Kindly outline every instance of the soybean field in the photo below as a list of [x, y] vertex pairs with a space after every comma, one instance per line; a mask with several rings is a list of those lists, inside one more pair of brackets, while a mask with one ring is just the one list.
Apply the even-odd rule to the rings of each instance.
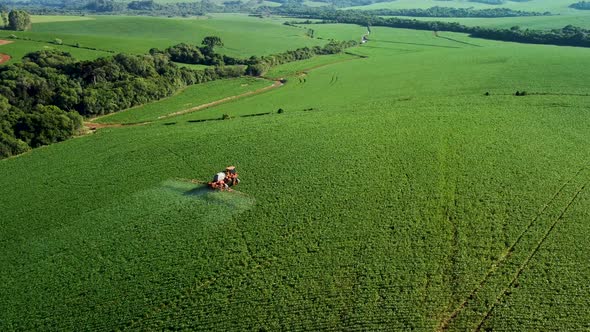
[[[590, 330], [590, 263], [585, 245], [590, 234], [590, 88], [590, 49], [513, 43], [471, 38], [466, 34], [372, 27], [369, 41], [342, 54], [321, 56], [272, 68], [264, 79], [242, 78], [191, 86], [173, 97], [91, 121], [105, 125], [92, 133], [0, 161], [0, 199], [3, 208], [0, 225], [0, 331], [59, 330], [130, 330], [271, 331], [282, 330], [487, 331]], [[316, 39], [304, 35], [305, 29], [281, 25], [279, 18], [255, 18], [222, 14], [205, 20], [122, 17], [99, 17], [89, 20], [35, 24], [33, 31], [20, 33], [33, 39], [68, 38], [101, 48], [139, 53], [185, 40], [200, 40], [202, 31], [221, 33], [227, 54], [260, 55], [338, 40], [360, 39], [367, 27], [341, 24], [312, 24]], [[236, 165], [241, 181], [234, 192], [211, 192], [202, 184], [228, 165]], [[106, 29], [139, 24], [146, 27], [122, 36], [109, 36]], [[169, 39], [146, 28], [156, 23], [178, 33]], [[232, 96], [236, 98], [189, 112], [183, 111]], [[260, 92], [280, 78], [283, 84]], [[247, 28], [262, 35], [240, 33]]]

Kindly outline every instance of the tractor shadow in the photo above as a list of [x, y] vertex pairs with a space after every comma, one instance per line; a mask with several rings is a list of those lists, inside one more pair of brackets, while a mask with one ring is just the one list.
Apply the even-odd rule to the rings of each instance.
[[216, 191], [215, 190], [206, 185], [202, 185], [184, 192], [183, 195], [186, 196], [202, 196], [210, 193], [214, 193]]

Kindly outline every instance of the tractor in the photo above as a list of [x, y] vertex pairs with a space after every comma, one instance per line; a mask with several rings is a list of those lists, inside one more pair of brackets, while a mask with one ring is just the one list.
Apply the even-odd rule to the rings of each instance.
[[238, 177], [238, 173], [236, 171], [235, 166], [227, 166], [225, 171], [215, 174], [212, 181], [207, 183], [211, 189], [223, 191], [226, 190], [231, 190], [230, 187], [237, 185], [240, 181]]

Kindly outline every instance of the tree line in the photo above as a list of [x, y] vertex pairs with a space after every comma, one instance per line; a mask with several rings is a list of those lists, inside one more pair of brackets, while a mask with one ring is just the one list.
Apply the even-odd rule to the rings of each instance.
[[582, 10], [590, 10], [590, 2], [584, 1], [579, 1], [581, 2], [574, 3], [569, 6], [571, 8]]
[[331, 41], [323, 46], [305, 47], [280, 53], [260, 57], [254, 56], [244, 59], [231, 57], [213, 52], [213, 46], [218, 45], [223, 45], [217, 37], [207, 37], [203, 42], [203, 46], [201, 47], [184, 43], [172, 46], [164, 50], [154, 49], [150, 49], [150, 54], [155, 55], [161, 54], [169, 58], [171, 61], [188, 64], [198, 64], [216, 66], [230, 66], [241, 65], [245, 66], [244, 74], [252, 76], [262, 76], [271, 68], [277, 65], [311, 58], [317, 55], [324, 55], [340, 53], [345, 49], [359, 44], [355, 41]]
[[398, 16], [421, 17], [474, 17], [485, 18], [508, 17], [537, 16], [546, 16], [553, 15], [549, 12], [533, 12], [517, 10], [513, 10], [508, 8], [493, 8], [487, 9], [459, 8], [434, 6], [426, 9], [417, 8], [415, 9], [384, 9], [370, 10], [364, 11], [368, 14], [376, 16]]
[[[209, 36], [204, 39], [201, 47], [187, 44], [180, 44], [163, 50], [153, 49], [147, 55], [134, 55], [122, 54], [85, 61], [78, 61], [66, 52], [55, 50], [45, 50], [29, 53], [17, 64], [0, 66], [0, 159], [26, 152], [32, 148], [65, 140], [76, 134], [82, 126], [84, 117], [91, 117], [108, 114], [166, 97], [187, 86], [224, 78], [238, 77], [244, 75], [261, 76], [274, 65], [310, 58], [316, 55], [340, 53], [347, 47], [356, 46], [356, 41], [342, 42], [332, 41], [322, 47], [303, 48], [267, 56], [242, 59], [229, 57], [215, 52], [215, 47], [224, 45], [219, 37]], [[213, 66], [202, 71], [176, 65], [175, 62], [208, 64]]]
[[392, 17], [388, 18], [377, 16], [363, 11], [353, 10], [336, 10], [316, 8], [286, 8], [278, 7], [273, 12], [286, 16], [307, 19], [320, 19], [319, 24], [326, 23], [338, 23], [355, 24], [363, 26], [369, 25], [420, 30], [441, 31], [468, 33], [473, 37], [512, 42], [566, 46], [590, 47], [590, 30], [570, 25], [560, 29], [544, 30], [522, 29], [518, 25], [508, 29], [498, 28], [490, 28], [475, 26], [471, 27], [460, 24], [456, 22], [430, 21]]
[[31, 22], [30, 15], [26, 11], [20, 10], [8, 10], [8, 8], [0, 4], [0, 29], [12, 30], [17, 31], [23, 31], [31, 29]]

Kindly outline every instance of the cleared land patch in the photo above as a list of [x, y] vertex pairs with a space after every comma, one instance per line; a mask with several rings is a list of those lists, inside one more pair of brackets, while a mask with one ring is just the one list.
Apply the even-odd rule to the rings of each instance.
[[[0, 53], [0, 64], [7, 62], [12, 58], [9, 55]], [[12, 41], [4, 40], [0, 40], [0, 46], [12, 43]]]

